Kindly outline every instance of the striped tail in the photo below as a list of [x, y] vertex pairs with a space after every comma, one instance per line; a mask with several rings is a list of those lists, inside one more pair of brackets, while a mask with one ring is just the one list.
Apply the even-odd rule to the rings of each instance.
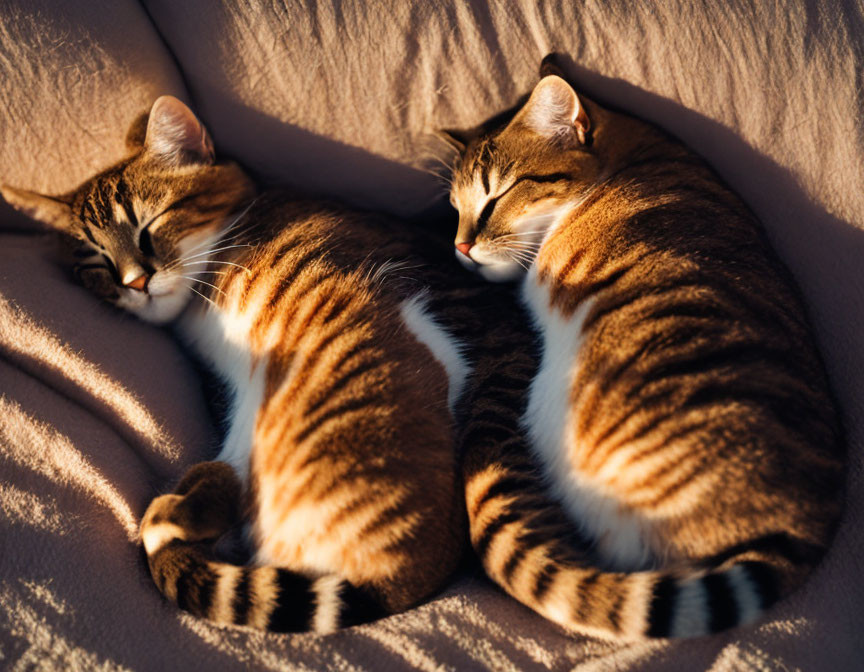
[[463, 446], [462, 467], [471, 542], [484, 568], [492, 580], [525, 605], [568, 630], [614, 639], [696, 636], [716, 632], [754, 621], [764, 610], [799, 584], [824, 553], [825, 547], [798, 540], [782, 532], [743, 543], [695, 567], [666, 571], [619, 573], [600, 570], [601, 562], [593, 554], [591, 540], [582, 537], [557, 503], [551, 499], [532, 459], [519, 423], [524, 411], [525, 395], [537, 365], [529, 344], [494, 336], [499, 340], [483, 343], [479, 353], [490, 353], [494, 358], [490, 365], [479, 363], [465, 402], [466, 416], [459, 445]]
[[213, 542], [239, 521], [240, 516], [241, 486], [232, 468], [221, 461], [196, 464], [185, 476], [174, 493], [158, 497], [148, 507], [141, 524], [141, 534], [152, 578], [161, 592], [183, 610], [218, 623], [240, 625], [279, 632], [314, 631], [324, 633], [381, 618], [387, 613], [367, 590], [355, 586], [335, 575], [312, 578], [281, 568], [238, 566], [213, 559], [206, 542]]
[[[591, 546], [566, 519], [562, 511], [544, 495], [541, 481], [527, 460], [516, 459], [512, 453], [500, 454], [483, 469], [475, 452], [472, 468], [466, 474], [466, 492], [472, 543], [488, 575], [517, 600], [566, 629], [600, 637], [625, 640], [670, 637], [691, 637], [713, 633], [754, 621], [765, 610], [801, 581], [824, 553], [824, 548], [798, 541], [781, 532], [738, 545], [692, 569], [619, 573], [600, 570], [591, 555]], [[494, 449], [485, 451], [487, 459]]]

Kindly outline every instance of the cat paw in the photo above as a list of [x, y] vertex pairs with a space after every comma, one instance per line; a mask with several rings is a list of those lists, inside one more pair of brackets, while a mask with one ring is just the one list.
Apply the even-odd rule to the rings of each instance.
[[240, 497], [240, 483], [233, 468], [225, 462], [217, 461], [196, 463], [189, 469], [174, 490], [174, 494], [185, 495], [196, 489], [204, 488], [231, 492], [236, 491], [237, 497]]
[[227, 464], [220, 462], [206, 462], [197, 464], [190, 469], [177, 487], [175, 493], [161, 496], [153, 500], [144, 515], [141, 526], [141, 537], [147, 553], [151, 554], [166, 544], [176, 540], [192, 543], [218, 539], [239, 521], [242, 487], [233, 469]]

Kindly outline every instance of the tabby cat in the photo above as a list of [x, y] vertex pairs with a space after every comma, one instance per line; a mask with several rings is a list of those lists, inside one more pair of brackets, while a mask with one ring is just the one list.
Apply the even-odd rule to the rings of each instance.
[[577, 95], [548, 57], [532, 95], [515, 113], [468, 132], [448, 134], [458, 153], [452, 177], [451, 201], [459, 213], [455, 256], [490, 281], [521, 279], [521, 294], [543, 339], [541, 368], [531, 383], [522, 425], [548, 487], [575, 525], [566, 526], [557, 511], [543, 507], [542, 490], [530, 474], [489, 463], [465, 470], [470, 536], [488, 574], [515, 598], [568, 629], [613, 638], [696, 636], [747, 623], [802, 582], [823, 555], [842, 511], [845, 453], [837, 413], [799, 294], [789, 273], [773, 253], [756, 218], [699, 157], [655, 127]]
[[[194, 466], [172, 494], [155, 498], [142, 519], [141, 534], [153, 579], [161, 591], [183, 609], [215, 621], [283, 631], [328, 631], [405, 609], [439, 589], [455, 567], [466, 544], [464, 502], [458, 471], [453, 410], [462, 390], [473, 399], [478, 382], [510, 367], [523, 388], [532, 375], [531, 336], [494, 337], [489, 333], [487, 316], [513, 313], [505, 291], [495, 294], [452, 261], [449, 245], [391, 220], [278, 191], [259, 194], [238, 165], [215, 160], [208, 133], [188, 108], [175, 98], [162, 97], [152, 106], [143, 139], [132, 126], [132, 155], [64, 196], [48, 197], [4, 186], [2, 193], [9, 203], [79, 241], [77, 273], [82, 283], [103, 298], [151, 323], [173, 324], [181, 337], [227, 382], [233, 396], [228, 431], [218, 461]], [[256, 566], [237, 566], [217, 559], [208, 544], [249, 515]], [[488, 430], [465, 421], [462, 435], [482, 446]], [[461, 344], [431, 315], [438, 312], [466, 341]], [[504, 364], [485, 368], [476, 353], [483, 349]], [[489, 399], [514, 396], [507, 386], [493, 389]], [[468, 357], [479, 361], [469, 383]]]

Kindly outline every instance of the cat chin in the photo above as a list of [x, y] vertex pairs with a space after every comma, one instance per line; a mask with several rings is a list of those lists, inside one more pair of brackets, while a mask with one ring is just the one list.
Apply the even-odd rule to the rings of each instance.
[[456, 256], [459, 262], [467, 269], [480, 275], [486, 280], [492, 282], [509, 282], [517, 280], [525, 274], [525, 269], [518, 264], [510, 260], [497, 260], [493, 259], [479, 263], [457, 251]]
[[478, 265], [476, 271], [486, 280], [492, 282], [510, 282], [515, 281], [523, 277], [526, 271], [522, 267], [515, 263], [511, 262], [495, 262], [490, 264]]
[[172, 292], [158, 295], [152, 295], [139, 292], [123, 294], [116, 303], [117, 306], [135, 315], [140, 319], [151, 324], [162, 325], [169, 323], [177, 318], [189, 302], [190, 292], [182, 288]]
[[456, 250], [456, 257], [461, 264], [467, 269], [477, 273], [486, 280], [492, 282], [511, 282], [519, 279], [526, 273], [525, 269], [517, 263], [509, 259], [501, 260], [491, 257], [479, 262]]

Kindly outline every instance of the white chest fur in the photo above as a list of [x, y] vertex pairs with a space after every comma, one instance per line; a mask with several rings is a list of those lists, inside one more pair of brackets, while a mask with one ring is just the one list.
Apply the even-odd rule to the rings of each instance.
[[257, 416], [263, 397], [266, 362], [259, 358], [253, 371], [253, 361], [248, 346], [248, 328], [245, 332], [242, 324], [222, 311], [200, 307], [191, 309], [181, 317], [178, 326], [181, 336], [208, 363], [227, 385], [231, 404], [227, 415], [228, 431], [221, 450], [216, 459], [227, 462], [233, 466], [242, 480], [248, 478], [253, 433]]
[[420, 343], [424, 344], [443, 367], [448, 379], [448, 405], [452, 412], [462, 392], [471, 368], [463, 356], [461, 344], [439, 324], [428, 310], [426, 294], [422, 292], [401, 303], [400, 311], [404, 324]]
[[543, 350], [540, 368], [530, 387], [528, 403], [523, 421], [532, 449], [543, 467], [551, 492], [561, 502], [571, 519], [596, 542], [598, 551], [612, 566], [630, 570], [643, 568], [651, 562], [651, 554], [646, 543], [648, 536], [647, 522], [631, 512], [624, 510], [612, 492], [576, 469], [571, 456], [579, 450], [572, 442], [580, 440], [571, 427], [572, 390], [579, 363], [579, 353], [584, 340], [583, 325], [593, 303], [590, 299], [583, 302], [572, 315], [566, 318], [551, 306], [548, 288], [538, 281], [536, 268], [532, 266], [523, 283], [522, 290], [523, 300], [533, 315], [536, 326], [542, 334]]

